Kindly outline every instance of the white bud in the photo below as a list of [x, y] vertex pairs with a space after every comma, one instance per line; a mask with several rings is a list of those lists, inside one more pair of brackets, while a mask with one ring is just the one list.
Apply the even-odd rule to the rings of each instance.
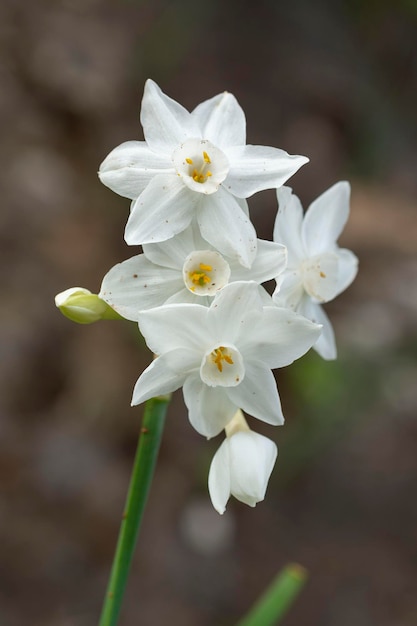
[[265, 497], [268, 481], [275, 463], [277, 455], [277, 448], [274, 442], [262, 435], [246, 429], [234, 433], [225, 439], [213, 458], [209, 472], [208, 487], [213, 506], [220, 514], [224, 513], [228, 499], [232, 495], [240, 501], [253, 507]]

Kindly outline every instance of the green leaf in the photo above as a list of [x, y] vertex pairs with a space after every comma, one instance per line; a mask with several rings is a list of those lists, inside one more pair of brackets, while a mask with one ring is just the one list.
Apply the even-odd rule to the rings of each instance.
[[276, 626], [281, 620], [287, 612], [295, 600], [305, 583], [307, 578], [307, 571], [301, 565], [295, 564], [289, 564], [279, 573], [270, 586], [255, 604], [247, 615], [239, 622], [237, 626]]

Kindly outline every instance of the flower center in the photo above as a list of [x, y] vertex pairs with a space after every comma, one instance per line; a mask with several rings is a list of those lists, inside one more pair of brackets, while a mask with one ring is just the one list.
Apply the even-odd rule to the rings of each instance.
[[215, 349], [210, 355], [212, 360], [216, 365], [219, 372], [223, 372], [223, 360], [230, 365], [234, 364], [230, 353], [227, 348], [221, 346]]
[[208, 168], [212, 161], [206, 151], [202, 151], [202, 159], [194, 159], [194, 160], [190, 157], [186, 157], [185, 160], [190, 166], [190, 174], [195, 182], [200, 183], [205, 183], [208, 178], [212, 177], [212, 173]]
[[229, 266], [220, 253], [212, 250], [203, 250], [201, 251], [194, 251], [186, 257], [183, 267], [183, 278], [186, 288], [196, 295], [203, 296], [213, 296], [220, 289], [228, 283], [231, 271]]
[[333, 299], [337, 293], [338, 283], [338, 258], [336, 254], [330, 253], [324, 253], [315, 257], [305, 260], [301, 266], [304, 289], [310, 296], [320, 302], [327, 302]]
[[211, 277], [205, 272], [211, 272], [213, 268], [210, 265], [206, 265], [200, 262], [199, 267], [199, 271], [195, 270], [189, 273], [189, 277], [191, 281], [194, 285], [198, 285], [202, 287], [211, 282]]
[[227, 387], [236, 386], [242, 382], [245, 374], [245, 370], [242, 356], [235, 346], [219, 345], [207, 352], [203, 359], [200, 369], [200, 375], [203, 382], [210, 386], [220, 386]]
[[178, 175], [182, 178], [184, 184], [194, 191], [201, 193], [208, 194], [214, 193], [225, 179], [229, 171], [229, 163], [225, 154], [207, 140], [195, 139], [188, 139], [173, 152], [172, 159], [173, 163]]

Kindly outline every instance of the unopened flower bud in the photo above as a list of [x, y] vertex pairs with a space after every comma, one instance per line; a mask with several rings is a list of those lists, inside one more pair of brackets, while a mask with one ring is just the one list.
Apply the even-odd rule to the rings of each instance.
[[244, 420], [238, 419], [243, 427], [238, 429], [234, 427], [230, 432], [226, 428], [227, 436], [214, 456], [210, 467], [208, 483], [210, 496], [214, 507], [220, 514], [224, 513], [228, 499], [232, 495], [240, 501], [253, 507], [265, 497], [268, 481], [277, 457], [277, 448], [274, 442], [262, 435], [250, 430]]
[[104, 319], [121, 319], [119, 315], [105, 302], [101, 299], [96, 294], [92, 294], [89, 290], [79, 287], [72, 287], [56, 295], [55, 300], [55, 304], [60, 310], [62, 314], [71, 320], [80, 324], [89, 324]]

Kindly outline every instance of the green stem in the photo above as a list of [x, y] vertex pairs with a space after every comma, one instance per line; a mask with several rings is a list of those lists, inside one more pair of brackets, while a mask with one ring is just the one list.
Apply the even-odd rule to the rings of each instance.
[[162, 436], [166, 413], [170, 397], [166, 395], [149, 400], [146, 404], [141, 430], [124, 512], [122, 518], [118, 540], [109, 581], [103, 605], [99, 626], [116, 626], [120, 611], [136, 542], [152, 479]]
[[270, 586], [252, 608], [248, 614], [238, 623], [238, 626], [277, 626], [298, 595], [305, 583], [307, 578], [307, 572], [303, 567], [297, 564], [288, 564], [274, 580]]

